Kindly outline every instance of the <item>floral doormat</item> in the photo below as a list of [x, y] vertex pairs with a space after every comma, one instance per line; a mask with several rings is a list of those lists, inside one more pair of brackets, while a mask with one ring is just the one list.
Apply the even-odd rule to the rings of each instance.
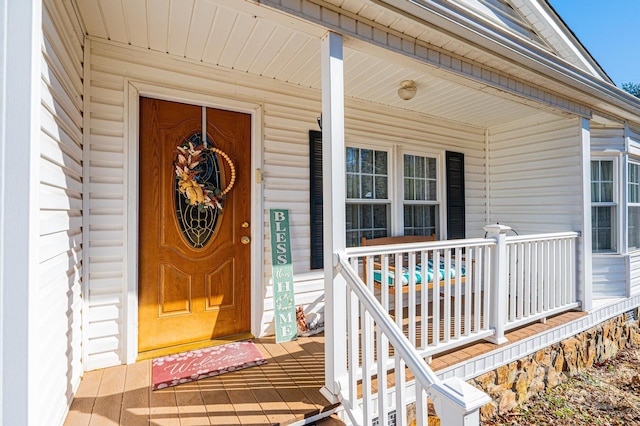
[[223, 345], [189, 351], [153, 359], [152, 364], [152, 391], [226, 373], [266, 363], [266, 361], [255, 345], [249, 341], [242, 341]]

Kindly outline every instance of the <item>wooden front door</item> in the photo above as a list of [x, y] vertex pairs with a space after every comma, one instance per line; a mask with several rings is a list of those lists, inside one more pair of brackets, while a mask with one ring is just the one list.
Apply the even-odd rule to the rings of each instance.
[[[161, 349], [250, 332], [250, 157], [251, 147], [249, 114], [206, 108], [206, 146], [202, 138], [203, 107], [141, 97], [140, 105], [139, 254], [139, 352]], [[221, 210], [217, 206], [218, 196], [227, 189]]]

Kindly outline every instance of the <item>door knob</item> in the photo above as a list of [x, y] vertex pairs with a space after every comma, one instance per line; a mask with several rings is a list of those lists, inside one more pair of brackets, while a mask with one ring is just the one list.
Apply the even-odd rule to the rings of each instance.
[[245, 236], [241, 237], [241, 243], [245, 245], [250, 243], [251, 240], [250, 239], [248, 236]]

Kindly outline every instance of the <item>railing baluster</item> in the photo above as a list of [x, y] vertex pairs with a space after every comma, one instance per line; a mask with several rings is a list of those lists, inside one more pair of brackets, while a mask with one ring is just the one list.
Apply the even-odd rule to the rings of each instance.
[[408, 252], [408, 270], [409, 274], [408, 291], [408, 333], [410, 342], [416, 347], [416, 270], [416, 252]]
[[348, 399], [352, 407], [358, 399], [357, 388], [358, 379], [357, 375], [359, 364], [358, 336], [359, 330], [358, 324], [359, 314], [358, 310], [359, 306], [358, 299], [348, 287], [347, 292], [347, 334], [348, 332], [347, 348], [349, 384], [348, 389]]
[[525, 299], [524, 288], [524, 243], [520, 243], [517, 247], [517, 276], [516, 281], [517, 285], [516, 296], [516, 318], [523, 318], [523, 311]]
[[509, 297], [508, 320], [511, 321], [515, 321], [516, 317], [516, 293], [517, 265], [516, 261], [517, 257], [517, 246], [507, 244], [507, 249], [508, 257], [510, 264], [508, 271], [509, 281]]
[[428, 405], [426, 391], [417, 381], [415, 385], [416, 399], [416, 425], [428, 425]]
[[472, 312], [473, 298], [472, 288], [473, 280], [473, 272], [472, 268], [473, 262], [473, 248], [468, 248], [464, 257], [464, 262], [461, 257], [458, 273], [462, 278], [462, 269], [463, 267], [465, 272], [464, 276], [465, 284], [464, 282], [465, 303], [463, 304], [464, 318], [464, 336], [469, 336], [471, 333]]
[[372, 400], [372, 384], [371, 369], [373, 365], [373, 344], [372, 340], [373, 332], [372, 322], [370, 315], [363, 303], [360, 304], [361, 316], [361, 342], [362, 360], [361, 364], [362, 378], [363, 413], [365, 424], [372, 424], [374, 416]]
[[421, 313], [420, 328], [420, 344], [419, 348], [423, 350], [427, 348], [428, 344], [428, 325], [429, 321], [428, 314], [429, 316], [428, 303], [429, 292], [428, 267], [428, 259], [426, 250], [421, 250], [420, 254], [421, 276], [421, 280], [422, 284], [421, 289], [421, 304], [420, 309]]
[[432, 346], [437, 346], [440, 341], [440, 319], [441, 315], [440, 310], [440, 285], [439, 262], [440, 255], [439, 250], [431, 250], [432, 270], [432, 323]]
[[[406, 391], [405, 363], [397, 351], [394, 352], [395, 364], [395, 375], [396, 409], [396, 426], [407, 426], [407, 419], [406, 412], [407, 404], [405, 395]], [[381, 422], [381, 424], [387, 424], [385, 421], [385, 423]]]
[[[444, 271], [443, 282], [444, 286], [443, 317], [444, 321], [443, 326], [443, 342], [449, 342], [451, 335], [451, 296], [450, 273], [450, 249], [444, 249], [443, 262], [444, 260]], [[433, 272], [439, 271], [439, 268]]]
[[[450, 266], [453, 272], [450, 273], [455, 274], [454, 281], [455, 282], [454, 289], [454, 297], [453, 301], [454, 305], [453, 313], [454, 319], [454, 338], [458, 339], [461, 335], [462, 299], [462, 289], [460, 269], [462, 263], [461, 258], [461, 251], [458, 246], [455, 250], [455, 254]], [[450, 275], [447, 275], [449, 281], [451, 281]]]
[[531, 261], [530, 257], [531, 253], [531, 243], [522, 243], [523, 251], [523, 263], [522, 267], [523, 271], [523, 317], [528, 317], [531, 313], [531, 279], [530, 275], [531, 271]]
[[474, 332], [480, 332], [482, 327], [481, 318], [483, 314], [481, 310], [481, 300], [487, 296], [483, 292], [480, 278], [481, 272], [484, 268], [483, 258], [482, 253], [483, 255], [484, 248], [479, 247], [475, 249], [476, 253], [476, 265], [471, 265], [474, 278], [474, 308], [475, 312], [474, 317]]
[[394, 262], [395, 270], [394, 276], [395, 304], [395, 315], [396, 323], [401, 330], [403, 330], [403, 297], [402, 288], [403, 284], [402, 279], [403, 257], [401, 253], [397, 253], [395, 256], [395, 264]]
[[377, 333], [377, 367], [378, 401], [378, 415], [379, 419], [388, 419], [387, 387], [387, 365], [389, 358], [389, 340], [379, 327]]

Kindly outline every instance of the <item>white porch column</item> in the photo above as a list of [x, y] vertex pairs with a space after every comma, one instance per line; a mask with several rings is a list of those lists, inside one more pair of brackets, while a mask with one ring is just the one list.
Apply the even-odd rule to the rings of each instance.
[[346, 247], [345, 226], [345, 184], [344, 103], [343, 58], [342, 37], [338, 34], [330, 32], [321, 39], [322, 87], [323, 186], [323, 214], [325, 310], [325, 385], [320, 392], [333, 402], [337, 402], [342, 383], [346, 384], [346, 282], [336, 271], [335, 253], [343, 253]]
[[494, 344], [501, 344], [507, 341], [504, 335], [507, 316], [508, 294], [507, 260], [506, 257], [506, 233], [512, 229], [508, 226], [497, 224], [493, 224], [483, 227], [487, 234], [487, 238], [495, 238], [496, 244], [492, 259], [490, 287], [490, 303], [489, 326], [494, 329], [494, 336], [486, 339]]
[[39, 408], [40, 401], [44, 400], [35, 369], [38, 353], [35, 343], [39, 340], [35, 326], [36, 315], [33, 296], [38, 278], [39, 157], [40, 127], [39, 123], [40, 101], [40, 57], [42, 26], [42, 1], [0, 0], [0, 384], [0, 425], [29, 425], [44, 424]]
[[591, 177], [590, 173], [591, 167], [591, 158], [590, 154], [591, 150], [590, 139], [590, 121], [586, 118], [582, 118], [581, 123], [580, 142], [582, 165], [582, 193], [583, 208], [582, 225], [580, 242], [577, 246], [578, 250], [577, 257], [576, 286], [576, 294], [577, 300], [581, 301], [581, 309], [586, 312], [592, 308], [592, 244], [591, 211]]

